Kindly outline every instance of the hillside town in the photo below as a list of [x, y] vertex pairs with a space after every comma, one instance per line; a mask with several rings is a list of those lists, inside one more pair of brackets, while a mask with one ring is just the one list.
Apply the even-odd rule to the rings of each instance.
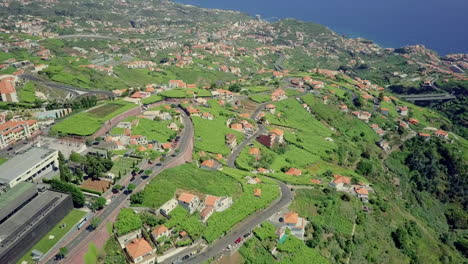
[[[468, 56], [457, 54], [442, 57], [421, 45], [393, 49], [383, 48], [365, 39], [344, 37], [323, 26], [289, 19], [270, 22], [235, 11], [202, 8], [165, 1], [55, 1], [1, 0], [0, 34], [0, 263], [129, 263], [142, 264], [165, 263], [407, 263], [429, 263], [445, 251], [452, 260], [439, 263], [462, 263], [458, 233], [449, 234], [464, 216], [461, 204], [464, 180], [453, 180], [462, 174], [467, 142], [463, 122], [444, 110], [463, 104], [463, 88], [467, 82]], [[438, 195], [432, 206], [443, 208], [443, 200], [450, 204], [448, 211], [437, 216], [437, 222], [446, 217], [451, 221], [432, 225], [424, 212], [431, 206], [422, 202], [431, 194]], [[447, 244], [433, 237], [439, 225], [444, 228]], [[426, 93], [411, 93], [419, 88]], [[385, 242], [373, 241], [374, 236]], [[443, 195], [448, 190], [456, 194]]]

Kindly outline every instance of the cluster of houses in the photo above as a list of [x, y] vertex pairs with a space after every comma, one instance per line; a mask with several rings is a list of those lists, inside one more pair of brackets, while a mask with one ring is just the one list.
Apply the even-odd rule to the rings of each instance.
[[362, 183], [356, 184], [352, 184], [352, 179], [349, 177], [344, 176], [336, 174], [334, 176], [333, 174], [333, 179], [330, 183], [329, 185], [337, 190], [337, 191], [349, 193], [356, 196], [361, 199], [364, 203], [367, 203], [369, 198], [369, 191], [372, 191], [372, 189], [368, 184]]
[[[131, 262], [137, 264], [149, 264], [158, 263], [164, 260], [165, 256], [158, 256], [156, 248], [151, 245], [153, 244], [159, 247], [164, 245], [168, 239], [175, 238], [176, 241], [182, 241], [190, 239], [190, 235], [185, 231], [176, 232], [174, 228], [169, 228], [164, 225], [159, 225], [148, 230], [151, 236], [145, 238], [142, 228], [119, 237], [117, 239], [122, 249]], [[187, 210], [190, 215], [196, 212], [200, 212], [200, 221], [205, 223], [214, 212], [222, 212], [232, 206], [233, 202], [232, 197], [219, 197], [211, 195], [204, 195], [203, 199], [196, 195], [186, 192], [182, 192], [176, 199], [172, 199], [168, 201], [159, 208], [159, 213], [166, 217], [169, 217], [170, 212], [180, 205]]]
[[253, 134], [255, 130], [255, 127], [246, 120], [244, 119], [245, 120], [236, 121], [236, 119], [232, 118], [230, 119], [228, 119], [226, 124], [227, 126], [228, 127], [236, 131], [249, 135]]
[[[136, 150], [140, 152], [144, 152], [150, 150], [164, 152], [172, 150], [175, 145], [171, 142], [163, 143], [155, 141], [156, 140], [149, 141], [146, 136], [142, 135], [132, 135], [132, 128], [136, 128], [139, 124], [139, 119], [134, 119], [130, 122], [125, 122], [125, 121], [118, 123], [116, 127], [123, 130], [123, 134], [115, 134], [106, 136], [103, 143], [102, 141], [96, 148], [105, 149], [110, 151], [119, 150], [123, 150], [127, 149], [132, 146], [136, 148]], [[151, 120], [155, 120], [156, 118], [160, 118], [160, 120], [171, 120], [174, 118], [168, 112], [160, 111], [147, 111], [137, 117], [146, 118]], [[168, 128], [176, 131], [180, 130], [176, 122], [168, 124]]]

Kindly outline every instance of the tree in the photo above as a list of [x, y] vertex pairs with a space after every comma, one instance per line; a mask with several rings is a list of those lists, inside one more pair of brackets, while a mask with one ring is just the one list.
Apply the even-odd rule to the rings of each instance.
[[94, 199], [92, 204], [91, 205], [92, 210], [96, 211], [97, 210], [101, 210], [105, 206], [107, 201], [106, 200], [106, 199], [102, 197], [99, 197]]
[[56, 258], [60, 260], [64, 258], [65, 258], [65, 257], [68, 253], [68, 248], [64, 247], [62, 247], [58, 250], [60, 251], [56, 254]]
[[71, 182], [73, 177], [73, 175], [67, 165], [64, 157], [62, 153], [60, 151], [58, 155], [59, 167], [60, 175], [60, 179], [65, 182]]
[[237, 83], [230, 85], [228, 89], [230, 90], [228, 91], [235, 92], [240, 92], [241, 88], [239, 84]]
[[115, 185], [114, 185], [112, 189], [115, 191], [119, 191], [123, 189], [124, 187], [121, 185], [117, 185], [119, 184]]
[[113, 164], [111, 160], [93, 156], [91, 155], [86, 155], [86, 161], [84, 162], [86, 174], [94, 179], [98, 179], [103, 176], [102, 175], [103, 173], [108, 171], [112, 168]]
[[155, 215], [145, 212], [138, 215], [140, 216], [140, 217], [143, 223], [144, 223], [151, 227], [154, 227], [158, 225], [164, 224], [165, 221], [164, 218], [158, 219]]
[[134, 194], [133, 194], [130, 199], [131, 203], [134, 204], [142, 204], [144, 200], [144, 196], [143, 192], [138, 192]]
[[70, 160], [76, 162], [82, 163], [84, 160], [84, 158], [79, 154], [80, 153], [72, 152], [70, 156]]
[[370, 175], [373, 170], [373, 166], [372, 162], [371, 162], [367, 160], [362, 160], [358, 163], [357, 167], [357, 171], [359, 174], [366, 175]]
[[53, 179], [48, 183], [50, 184], [52, 189], [55, 190], [71, 194], [74, 206], [79, 208], [84, 206], [85, 202], [85, 198], [84, 195], [81, 190], [78, 189], [75, 185], [65, 182], [61, 181], [57, 179]]
[[91, 219], [90, 226], [94, 231], [98, 226], [99, 226], [102, 221], [102, 219], [98, 217], [94, 217]]
[[132, 183], [127, 186], [127, 190], [130, 192], [132, 192], [136, 189], [136, 185]]

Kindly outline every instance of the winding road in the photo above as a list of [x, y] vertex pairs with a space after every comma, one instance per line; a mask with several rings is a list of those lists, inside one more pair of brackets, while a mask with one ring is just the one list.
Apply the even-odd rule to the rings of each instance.
[[[229, 232], [223, 237], [217, 240], [207, 247], [203, 252], [192, 257], [187, 260], [182, 261], [182, 259], [190, 250], [185, 251], [165, 260], [163, 263], [167, 264], [172, 263], [179, 263], [190, 264], [201, 263], [211, 258], [216, 257], [229, 252], [227, 247], [235, 242], [238, 238], [250, 233], [253, 229], [285, 207], [289, 206], [293, 199], [294, 195], [290, 188], [284, 183], [275, 179], [269, 178], [276, 181], [280, 188], [280, 197], [273, 201], [269, 207], [253, 214], [239, 223]], [[259, 135], [267, 129], [261, 124], [259, 124], [259, 128], [255, 134], [245, 139], [242, 143], [237, 146], [227, 159], [228, 167], [236, 168], [235, 161], [242, 150], [246, 146]], [[253, 120], [265, 107], [269, 102], [258, 105], [255, 111], [250, 115]]]
[[[128, 205], [129, 196], [123, 192], [119, 192], [106, 207], [96, 214], [96, 216], [103, 220], [96, 230], [90, 232], [87, 228], [83, 228], [71, 241], [61, 246], [67, 247], [70, 253], [68, 255], [66, 259], [57, 262], [53, 258], [57, 252], [52, 252], [46, 257], [42, 263], [82, 263], [82, 258], [83, 252], [86, 252], [90, 243], [101, 235], [105, 234], [106, 224], [112, 220], [124, 206]], [[193, 142], [194, 134], [193, 125], [189, 117], [181, 111], [184, 127], [177, 147], [178, 151], [172, 150], [173, 156], [169, 154], [167, 159], [161, 164], [140, 166], [145, 170], [149, 169], [153, 171], [149, 178], [144, 179], [140, 177], [136, 177], [132, 183], [137, 186], [134, 192], [136, 192], [144, 188], [150, 180], [166, 169], [178, 166], [192, 160], [191, 159], [193, 148]]]
[[112, 92], [108, 91], [98, 90], [91, 90], [79, 88], [51, 81], [43, 79], [35, 75], [29, 74], [23, 74], [19, 76], [22, 79], [31, 81], [42, 84], [46, 86], [54, 89], [58, 89], [63, 91], [68, 92], [73, 96], [71, 97], [77, 97], [84, 96], [95, 95], [99, 97], [111, 98], [115, 98], [115, 96]]

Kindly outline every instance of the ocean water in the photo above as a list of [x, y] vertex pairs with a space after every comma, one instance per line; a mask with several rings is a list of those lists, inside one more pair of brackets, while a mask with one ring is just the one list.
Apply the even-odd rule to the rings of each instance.
[[362, 37], [372, 40], [382, 46], [395, 48], [407, 45], [422, 44], [436, 51], [442, 55], [453, 53], [468, 53], [468, 0], [285, 0], [176, 0], [176, 2], [209, 8], [215, 8], [237, 10], [253, 15], [260, 14], [264, 19], [273, 20], [284, 18], [294, 18], [317, 23], [327, 26], [338, 33], [353, 37]]

